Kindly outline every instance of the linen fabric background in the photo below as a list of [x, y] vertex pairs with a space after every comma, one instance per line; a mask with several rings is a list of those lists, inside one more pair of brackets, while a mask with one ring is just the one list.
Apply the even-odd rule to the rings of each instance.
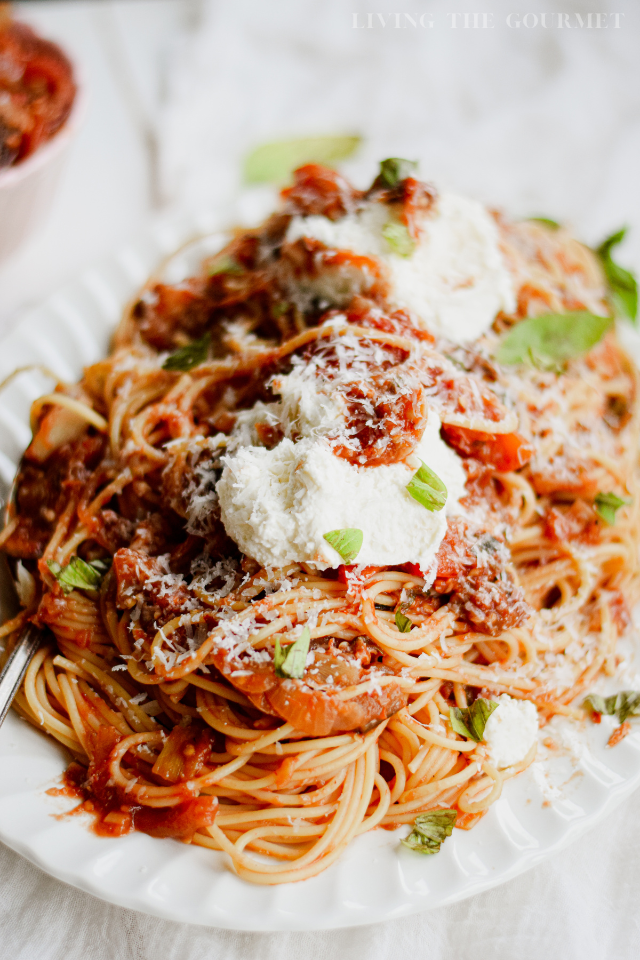
[[[569, 15], [570, 28], [540, 2], [467, 1], [454, 11], [452, 3], [408, 0], [377, 5], [368, 0], [203, 0], [198, 6], [197, 28], [178, 37], [164, 78], [167, 94], [151, 114], [163, 198], [173, 205], [236, 210], [240, 190], [239, 165], [247, 150], [264, 140], [318, 133], [359, 132], [366, 138], [361, 151], [344, 169], [360, 186], [370, 182], [379, 159], [391, 155], [419, 158], [423, 177], [519, 215], [540, 214], [568, 221], [585, 241], [593, 243], [626, 222], [633, 228], [619, 256], [624, 263], [640, 268], [640, 57], [640, 6], [630, 0], [570, 0], [554, 6]], [[109, 906], [52, 879], [0, 845], [0, 951], [7, 960], [290, 960], [300, 959], [397, 960], [407, 957], [443, 960], [458, 956], [511, 960], [630, 958], [639, 956], [640, 795], [635, 795], [572, 847], [504, 886], [455, 905], [369, 927], [323, 933], [240, 934], [175, 924]], [[451, 12], [493, 13], [493, 29], [451, 28]], [[578, 28], [588, 13], [621, 13], [619, 30], [608, 17], [607, 28]], [[254, 190], [240, 197], [240, 209], [272, 203], [270, 190]], [[507, 27], [507, 14], [538, 14], [538, 26]], [[413, 28], [403, 14], [433, 19], [433, 28]], [[369, 12], [374, 12], [374, 27], [366, 27]], [[396, 29], [395, 12], [407, 26]], [[539, 22], [546, 8], [548, 28]]]

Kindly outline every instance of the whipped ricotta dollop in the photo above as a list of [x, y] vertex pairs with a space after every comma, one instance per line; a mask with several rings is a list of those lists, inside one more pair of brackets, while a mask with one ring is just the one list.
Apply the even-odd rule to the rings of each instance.
[[490, 698], [499, 704], [493, 712], [485, 725], [484, 740], [489, 748], [492, 762], [498, 769], [507, 767], [522, 761], [535, 742], [538, 731], [538, 714], [535, 706], [531, 701], [513, 699], [508, 694]]
[[[425, 572], [430, 568], [446, 531], [446, 514], [459, 511], [458, 500], [464, 493], [465, 474], [458, 456], [439, 438], [440, 422], [436, 413], [430, 409], [426, 428], [415, 452], [444, 482], [448, 492], [445, 509], [431, 513], [408, 493], [406, 487], [417, 468], [404, 462], [374, 467], [358, 467], [335, 455], [330, 444], [307, 407], [304, 422], [301, 413], [295, 421], [297, 433], [307, 433], [295, 442], [286, 436], [272, 449], [255, 445], [239, 446], [227, 458], [217, 489], [224, 528], [244, 553], [265, 565], [282, 565], [293, 561], [314, 564], [320, 569], [339, 566], [343, 560], [324, 538], [324, 534], [337, 529], [357, 528], [363, 531], [363, 544], [356, 561], [360, 564], [392, 565], [407, 562], [417, 562]], [[272, 416], [278, 415], [283, 407], [273, 404]], [[309, 403], [310, 392], [303, 396]]]
[[[358, 255], [374, 257], [382, 263], [390, 282], [389, 299], [395, 306], [407, 308], [415, 313], [428, 329], [458, 343], [466, 343], [477, 338], [487, 331], [499, 311], [512, 312], [516, 307], [513, 283], [500, 249], [497, 226], [485, 207], [476, 201], [447, 192], [439, 196], [434, 209], [422, 214], [419, 220], [420, 237], [412, 254], [406, 258], [391, 251], [382, 230], [392, 217], [389, 207], [383, 203], [371, 202], [355, 213], [334, 221], [319, 215], [293, 217], [285, 239], [291, 243], [301, 237], [314, 238], [332, 249], [347, 250]], [[341, 306], [344, 299], [344, 277], [336, 273], [335, 305]], [[318, 293], [331, 302], [331, 292], [327, 285], [329, 276], [321, 275]]]

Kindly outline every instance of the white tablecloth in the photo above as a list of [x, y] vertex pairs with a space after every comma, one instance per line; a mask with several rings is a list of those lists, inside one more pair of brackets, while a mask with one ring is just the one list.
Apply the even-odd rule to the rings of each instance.
[[[82, 58], [93, 97], [90, 115], [48, 225], [0, 273], [0, 323], [6, 328], [23, 308], [137, 230], [158, 194], [176, 204], [230, 206], [239, 188], [238, 165], [246, 150], [261, 140], [308, 133], [361, 132], [366, 138], [361, 154], [344, 168], [362, 185], [373, 175], [378, 158], [390, 155], [417, 157], [424, 176], [519, 214], [539, 213], [570, 221], [585, 240], [594, 241], [625, 222], [635, 227], [620, 258], [640, 268], [640, 58], [640, 6], [632, 0], [568, 0], [542, 24], [542, 2], [467, 1], [460, 10], [490, 13], [485, 30], [481, 16], [452, 24], [451, 3], [386, 0], [379, 17], [371, 0], [122, 0], [116, 3], [71, 1], [20, 7]], [[635, 796], [596, 829], [555, 858], [502, 887], [454, 906], [372, 927], [326, 933], [252, 935], [181, 926], [111, 907], [51, 879], [0, 845], [0, 950], [4, 960], [151, 960], [347, 958], [447, 958], [625, 960], [640, 956], [640, 806]]]
[[637, 906], [640, 887], [640, 821], [637, 797], [630, 800], [597, 829], [548, 862], [501, 887], [452, 906], [373, 926], [321, 933], [242, 934], [174, 924], [109, 906], [47, 877], [12, 852], [0, 846], [0, 941], [3, 959], [12, 960], [206, 960], [437, 960], [635, 960], [640, 954], [640, 917]]

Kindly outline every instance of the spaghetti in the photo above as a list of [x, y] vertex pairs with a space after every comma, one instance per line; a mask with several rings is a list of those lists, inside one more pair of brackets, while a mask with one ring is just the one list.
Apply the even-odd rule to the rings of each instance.
[[[288, 207], [257, 230], [240, 232], [191, 279], [173, 286], [152, 279], [121, 320], [110, 357], [88, 368], [78, 386], [62, 385], [33, 405], [33, 439], [18, 474], [15, 505], [0, 545], [14, 559], [24, 610], [1, 630], [8, 650], [27, 619], [47, 628], [49, 639], [32, 662], [15, 705], [23, 716], [58, 740], [75, 758], [67, 775], [102, 834], [121, 835], [133, 828], [226, 852], [241, 877], [260, 884], [285, 883], [314, 876], [334, 862], [355, 837], [376, 827], [396, 828], [433, 809], [455, 810], [457, 828], [470, 829], [499, 797], [504, 783], [534, 761], [535, 744], [516, 764], [497, 766], [487, 743], [461, 734], [451, 713], [502, 695], [534, 703], [541, 719], [580, 715], [573, 703], [600, 672], [614, 673], [617, 643], [638, 595], [638, 384], [636, 372], [611, 328], [593, 349], [569, 360], [561, 371], [534, 364], [503, 368], [491, 359], [501, 335], [528, 316], [579, 310], [607, 315], [606, 287], [597, 258], [559, 228], [497, 220], [502, 250], [517, 293], [516, 311], [498, 315], [486, 336], [464, 348], [435, 337], [409, 312], [392, 307], [383, 269], [347, 251], [328, 250], [315, 241], [285, 240], [292, 212], [338, 218], [367, 199], [330, 171], [303, 167], [286, 196]], [[333, 453], [364, 471], [410, 458], [432, 409], [439, 413], [442, 437], [464, 466], [466, 489], [428, 571], [409, 561], [395, 566], [317, 565], [304, 560], [271, 567], [241, 553], [223, 525], [216, 487], [242, 418], [269, 404], [271, 379], [309, 362], [344, 399], [348, 430], [334, 441]], [[292, 298], [292, 276], [300, 286], [329, 269], [352, 283], [347, 304], [328, 312], [321, 300]], [[420, 210], [429, 212], [435, 193], [407, 177], [384, 202], [399, 205], [410, 231]], [[310, 645], [302, 675], [276, 669], [273, 658], [305, 633]], [[250, 423], [260, 445], [273, 450], [282, 440], [282, 425], [260, 415]], [[616, 523], [606, 523], [597, 506], [601, 495], [617, 496]]]

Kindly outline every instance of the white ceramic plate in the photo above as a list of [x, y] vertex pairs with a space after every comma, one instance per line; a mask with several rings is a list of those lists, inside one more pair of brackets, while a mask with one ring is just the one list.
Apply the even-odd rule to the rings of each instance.
[[[635, 732], [614, 749], [605, 748], [614, 721], [605, 717], [602, 724], [551, 724], [542, 735], [553, 738], [559, 749], [540, 749], [544, 759], [506, 786], [502, 797], [472, 832], [455, 831], [437, 856], [422, 856], [399, 846], [400, 832], [375, 831], [356, 840], [338, 863], [315, 879], [283, 887], [257, 887], [241, 881], [232, 871], [225, 855], [136, 833], [115, 840], [93, 835], [81, 817], [57, 817], [73, 803], [46, 794], [57, 782], [67, 762], [59, 746], [10, 713], [0, 733], [0, 839], [53, 876], [110, 902], [176, 921], [254, 931], [326, 929], [371, 923], [459, 900], [504, 882], [543, 860], [601, 820], [640, 784], [640, 732]], [[0, 346], [0, 379], [25, 364], [42, 363], [64, 379], [76, 380], [83, 366], [103, 356], [123, 305], [161, 260], [190, 236], [212, 229], [210, 223], [176, 219], [156, 224], [147, 237], [87, 274], [34, 311]], [[29, 440], [28, 412], [31, 401], [51, 385], [38, 373], [21, 374], [0, 396], [0, 477], [10, 483], [20, 456]], [[188, 268], [189, 255], [171, 264], [171, 279]]]

